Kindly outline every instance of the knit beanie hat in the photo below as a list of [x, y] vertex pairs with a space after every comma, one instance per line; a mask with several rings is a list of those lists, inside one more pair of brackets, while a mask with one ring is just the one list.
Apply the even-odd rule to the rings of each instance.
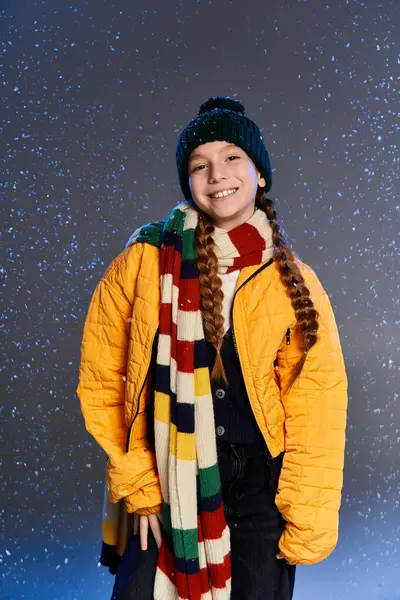
[[180, 186], [186, 200], [192, 199], [189, 183], [188, 164], [190, 154], [196, 147], [207, 142], [216, 141], [224, 141], [235, 144], [243, 149], [252, 160], [266, 181], [265, 192], [269, 191], [272, 185], [272, 175], [269, 156], [264, 144], [263, 137], [259, 128], [252, 120], [245, 116], [245, 108], [239, 101], [225, 96], [214, 96], [201, 105], [198, 116], [190, 121], [179, 137], [176, 150], [176, 162], [178, 171]]

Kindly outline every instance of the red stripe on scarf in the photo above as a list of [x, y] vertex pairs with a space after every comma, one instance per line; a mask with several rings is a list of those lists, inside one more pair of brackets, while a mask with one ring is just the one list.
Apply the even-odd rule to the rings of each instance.
[[173, 322], [172, 321], [171, 328], [171, 356], [175, 361], [177, 357], [176, 347], [177, 341], [177, 325]]
[[[201, 596], [201, 587], [200, 572], [196, 573], [192, 575], [188, 575], [185, 573], [181, 573], [177, 571], [176, 574], [177, 586], [179, 597], [189, 600], [200, 600]], [[210, 589], [209, 586], [207, 591]]]
[[[227, 580], [231, 578], [231, 565], [230, 552], [224, 557], [224, 563], [216, 565], [209, 565], [209, 572], [206, 567], [200, 570], [201, 592], [204, 594], [209, 591], [209, 578], [210, 576], [213, 587], [224, 588]], [[198, 539], [199, 543], [204, 542], [203, 529], [200, 522], [200, 514], [198, 517]], [[225, 521], [220, 525], [224, 531], [225, 525]], [[223, 503], [221, 506], [222, 514], [224, 515]], [[204, 520], [205, 514], [209, 515], [212, 513], [206, 513], [202, 515]], [[213, 539], [211, 535], [207, 538]], [[220, 514], [218, 518], [220, 519]]]
[[171, 328], [172, 310], [172, 305], [169, 303], [161, 303], [160, 307], [159, 320], [160, 325], [159, 334], [170, 335]]
[[[172, 273], [172, 277], [173, 285], [179, 288], [180, 282], [180, 272], [181, 268], [182, 256], [179, 251], [176, 251], [174, 258], [173, 268], [170, 272]], [[174, 251], [175, 249], [172, 245], [172, 250]]]
[[162, 541], [161, 547], [159, 551], [158, 563], [157, 565], [170, 580], [175, 586], [176, 584], [175, 576], [174, 557], [169, 550], [167, 545], [164, 539]]
[[[169, 550], [167, 545], [163, 539], [159, 554], [157, 567], [161, 570], [176, 587], [180, 598], [187, 600], [200, 600], [202, 594], [210, 592], [209, 576], [206, 568], [200, 570], [200, 572], [193, 575], [187, 575], [176, 570], [174, 566], [174, 557]], [[216, 578], [219, 582], [219, 577]]]
[[210, 591], [210, 587], [209, 576], [207, 568], [204, 568], [200, 569], [200, 585], [201, 593], [204, 594], [208, 593]]
[[230, 552], [224, 558], [224, 563], [215, 565], [211, 564], [209, 566], [209, 573], [212, 587], [219, 588], [225, 588], [227, 580], [231, 577], [231, 567]]
[[194, 357], [194, 352], [195, 346], [194, 342], [190, 342], [183, 340], [177, 340], [177, 356], [179, 356], [179, 371], [187, 373], [193, 373]]
[[[241, 268], [247, 266], [262, 263], [262, 253], [266, 246], [265, 240], [259, 232], [256, 227], [247, 223], [243, 223], [243, 224], [229, 232], [229, 236], [231, 241], [239, 252], [240, 256], [235, 258], [232, 266], [228, 268], [227, 273]], [[248, 254], [249, 248], [253, 248], [253, 252], [249, 253]]]
[[173, 273], [174, 262], [175, 256], [175, 249], [173, 245], [166, 246], [168, 247], [163, 246], [160, 251], [162, 256], [160, 258], [160, 273], [164, 274], [168, 274]]
[[183, 311], [196, 311], [196, 312], [200, 310], [200, 286], [198, 278], [192, 279], [182, 278], [180, 282], [178, 308]]
[[198, 538], [198, 542], [200, 543], [204, 541], [204, 539], [201, 522], [200, 517], [200, 516], [198, 513], [197, 520]]
[[221, 501], [220, 507], [216, 510], [212, 512], [203, 512], [201, 515], [202, 530], [202, 534], [205, 539], [215, 540], [220, 538], [226, 526], [223, 503]]

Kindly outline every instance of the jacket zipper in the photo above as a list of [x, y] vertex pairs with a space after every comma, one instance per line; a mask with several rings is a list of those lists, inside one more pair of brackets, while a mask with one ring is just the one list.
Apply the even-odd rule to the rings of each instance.
[[147, 372], [139, 394], [135, 414], [132, 420], [127, 432], [126, 445], [126, 452], [130, 451], [129, 450], [130, 438], [132, 428], [138, 414], [140, 406], [140, 398], [147, 380], [148, 376], [151, 366], [151, 360], [153, 353], [153, 348], [156, 337], [159, 327], [158, 327], [155, 334], [153, 338], [150, 356], [150, 361], [148, 365]]
[[286, 335], [286, 345], [289, 345], [290, 343], [290, 338], [291, 332], [290, 328], [288, 328], [285, 335]]
[[[236, 343], [236, 339], [234, 331], [233, 310], [234, 301], [237, 293], [245, 284], [264, 269], [274, 262], [272, 257], [268, 262], [259, 269], [248, 279], [241, 284], [239, 288], [235, 291], [232, 302], [231, 309], [231, 326], [232, 338], [235, 350], [238, 360], [241, 376], [245, 385], [246, 391], [249, 398], [250, 407], [251, 405], [250, 399], [243, 374], [237, 347]], [[267, 450], [271, 456], [268, 446], [263, 434], [259, 423], [251, 406], [251, 408], [261, 436], [264, 438]]]
[[[233, 314], [233, 307], [235, 298], [238, 291], [249, 281], [264, 269], [272, 264], [273, 260], [273, 258], [271, 258], [268, 262], [259, 269], [252, 274], [247, 280], [245, 280], [235, 292], [233, 298], [231, 308], [231, 318], [232, 328], [231, 326], [232, 337], [236, 354], [238, 358], [239, 359], [239, 355], [238, 352], [236, 343], [236, 339], [234, 331]], [[241, 370], [241, 372], [243, 378], [243, 374]], [[239, 365], [240, 363], [240, 359], [239, 361]]]

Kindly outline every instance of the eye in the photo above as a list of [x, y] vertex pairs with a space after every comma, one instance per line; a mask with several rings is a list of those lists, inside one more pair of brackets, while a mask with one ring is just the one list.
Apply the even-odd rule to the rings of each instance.
[[[234, 162], [229, 160], [229, 159], [233, 158], [234, 159], [239, 159], [240, 157], [235, 155], [231, 155], [227, 157], [228, 158], [226, 159], [230, 161], [228, 162]], [[196, 171], [200, 169], [200, 168], [205, 166], [204, 163], [193, 168], [193, 171]]]

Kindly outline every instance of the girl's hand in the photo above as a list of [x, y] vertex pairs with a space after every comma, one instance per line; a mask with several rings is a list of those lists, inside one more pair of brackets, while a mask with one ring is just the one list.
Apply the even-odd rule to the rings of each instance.
[[[277, 560], [278, 559], [285, 559], [284, 555], [280, 552], [276, 555]], [[285, 561], [287, 562], [287, 564], [291, 565], [294, 564], [289, 562], [289, 561]]]
[[162, 511], [157, 512], [149, 515], [140, 515], [134, 514], [133, 531], [136, 536], [140, 531], [140, 541], [142, 550], [147, 550], [148, 546], [148, 531], [149, 525], [156, 541], [158, 549], [160, 549], [162, 540], [161, 528], [160, 523], [162, 524]]

